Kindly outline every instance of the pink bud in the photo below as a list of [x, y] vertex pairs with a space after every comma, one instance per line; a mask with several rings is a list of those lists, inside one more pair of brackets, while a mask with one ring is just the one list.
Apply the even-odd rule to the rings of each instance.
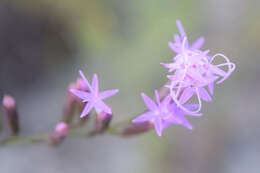
[[16, 107], [16, 103], [14, 98], [8, 95], [4, 95], [3, 99], [3, 103], [2, 103], [5, 108], [11, 109]]
[[152, 128], [153, 127], [153, 123], [149, 122], [144, 122], [142, 123], [132, 123], [123, 129], [121, 133], [122, 133], [123, 136], [130, 136], [140, 134], [146, 132]]
[[14, 136], [18, 135], [19, 131], [19, 118], [17, 112], [16, 102], [14, 98], [9, 95], [4, 95], [2, 103], [4, 114], [4, 122], [7, 124], [8, 130], [10, 136]]
[[96, 114], [95, 125], [95, 129], [96, 133], [101, 133], [105, 131], [109, 126], [110, 122], [112, 118], [112, 115], [110, 114], [108, 114], [104, 112], [101, 112]]
[[60, 137], [64, 137], [67, 136], [68, 132], [68, 125], [66, 123], [62, 122], [61, 122], [57, 124], [55, 130], [56, 135]]

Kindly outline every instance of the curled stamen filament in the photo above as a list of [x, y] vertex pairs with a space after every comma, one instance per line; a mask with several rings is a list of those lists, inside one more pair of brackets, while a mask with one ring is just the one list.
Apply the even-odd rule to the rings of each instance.
[[172, 88], [170, 88], [170, 95], [177, 106], [181, 108], [184, 111], [192, 115], [196, 116], [200, 116], [202, 114], [197, 113], [201, 110], [202, 105], [201, 100], [198, 89], [196, 86], [195, 90], [197, 97], [199, 106], [197, 110], [193, 111], [191, 111], [186, 108], [182, 105], [178, 99], [178, 96], [174, 93], [174, 89]]
[[225, 55], [221, 54], [216, 54], [211, 58], [210, 63], [212, 63], [216, 56], [217, 58], [218, 56], [224, 58], [226, 62], [227, 63], [224, 63], [216, 65], [218, 67], [228, 66], [228, 70], [226, 75], [225, 76], [224, 75], [222, 79], [217, 82], [217, 84], [220, 84], [221, 83], [228, 78], [231, 73], [235, 70], [235, 64], [230, 62], [230, 60]]

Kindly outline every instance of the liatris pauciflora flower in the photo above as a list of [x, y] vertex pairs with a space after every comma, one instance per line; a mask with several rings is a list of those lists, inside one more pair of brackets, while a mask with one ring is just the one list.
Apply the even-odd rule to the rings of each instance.
[[79, 71], [80, 75], [84, 81], [87, 86], [89, 90], [89, 92], [77, 90], [75, 89], [71, 89], [71, 92], [76, 96], [83, 100], [83, 102], [86, 102], [86, 105], [83, 111], [80, 116], [81, 118], [85, 116], [94, 108], [96, 111], [96, 113], [104, 112], [108, 114], [112, 114], [112, 109], [103, 102], [103, 99], [105, 99], [116, 94], [118, 92], [117, 88], [116, 90], [109, 90], [101, 92], [99, 92], [98, 76], [95, 74], [94, 74], [91, 85], [90, 84], [87, 79], [82, 72], [83, 71]]
[[[204, 51], [200, 50], [201, 47], [204, 42], [204, 38], [201, 37], [190, 46], [189, 47], [187, 36], [179, 20], [176, 21], [180, 34], [181, 35], [175, 34], [174, 37], [174, 43], [170, 42], [169, 43], [170, 48], [177, 54], [173, 59], [173, 62], [168, 64], [161, 64], [165, 67], [169, 69], [173, 74], [168, 76], [171, 82], [167, 87], [170, 89], [170, 95], [175, 103], [179, 107], [188, 113], [198, 113], [201, 109], [201, 99], [209, 103], [212, 99], [205, 88], [207, 86], [210, 93], [213, 94], [214, 87], [214, 83], [220, 84], [229, 77], [229, 75], [233, 72], [235, 68], [235, 64], [231, 62], [225, 55], [221, 54], [217, 54], [213, 56], [209, 56], [209, 50]], [[193, 95], [196, 95], [198, 100], [198, 107], [195, 111], [191, 111], [184, 107], [183, 104], [190, 100]], [[226, 61], [220, 64], [215, 65], [213, 62], [217, 57], [222, 58]], [[226, 66], [228, 70], [224, 71], [222, 67]]]
[[[164, 67], [168, 68], [173, 74], [167, 76], [171, 81], [165, 86], [169, 88], [170, 94], [164, 98], [162, 102], [160, 102], [159, 96], [157, 91], [155, 91], [157, 105], [148, 97], [144, 94], [142, 94], [143, 99], [149, 111], [141, 115], [133, 120], [133, 123], [152, 122], [158, 135], [161, 136], [163, 130], [171, 124], [179, 124], [191, 129], [193, 128], [184, 116], [184, 114], [192, 116], [201, 116], [200, 110], [202, 106], [201, 99], [207, 102], [212, 101], [211, 97], [205, 87], [208, 87], [210, 94], [213, 94], [214, 88], [214, 83], [220, 84], [221, 83], [228, 78], [235, 68], [235, 64], [231, 62], [224, 54], [217, 54], [213, 56], [208, 55], [209, 50], [203, 51], [200, 49], [204, 42], [204, 38], [202, 37], [197, 40], [189, 47], [187, 36], [179, 20], [176, 23], [181, 35], [175, 34], [174, 37], [174, 43], [169, 42], [169, 46], [176, 54], [171, 63], [167, 64], [161, 63]], [[184, 104], [187, 102], [194, 96], [192, 95], [196, 95], [198, 100], [198, 104]], [[213, 62], [217, 56], [224, 59], [225, 63], [215, 65]], [[227, 69], [226, 71], [221, 68], [227, 65]]]
[[73, 89], [70, 90], [73, 94], [83, 100], [83, 102], [86, 102], [86, 105], [79, 118], [83, 118], [87, 116], [93, 107], [96, 111], [95, 128], [94, 134], [95, 133], [101, 133], [108, 128], [110, 122], [112, 118], [112, 109], [103, 102], [103, 99], [105, 99], [118, 93], [118, 90], [109, 90], [101, 92], [99, 92], [98, 76], [94, 73], [91, 85], [90, 84], [87, 79], [81, 71], [78, 72], [83, 80], [83, 84], [84, 84], [88, 87], [87, 91], [85, 91]]
[[[159, 95], [157, 90], [155, 90], [155, 93], [156, 103], [150, 98], [143, 93], [142, 92], [142, 97], [146, 105], [146, 107], [150, 110], [147, 112], [142, 114], [133, 120], [132, 122], [135, 123], [151, 122], [153, 123], [158, 136], [162, 136], [162, 131], [171, 124], [177, 124], [182, 125], [192, 130], [192, 126], [184, 116], [185, 112], [177, 107], [175, 103], [171, 103], [172, 99], [169, 95], [164, 98], [162, 102], [160, 100]], [[196, 109], [197, 105], [191, 105], [188, 104], [183, 106], [187, 109], [190, 110]], [[195, 115], [194, 113], [189, 115], [193, 116], [200, 116], [203, 114], [196, 114]]]

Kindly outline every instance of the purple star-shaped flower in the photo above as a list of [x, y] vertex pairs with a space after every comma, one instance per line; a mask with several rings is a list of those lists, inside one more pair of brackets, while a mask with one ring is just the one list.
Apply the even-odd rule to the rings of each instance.
[[106, 105], [103, 101], [103, 99], [105, 99], [116, 94], [119, 90], [118, 89], [114, 90], [109, 90], [101, 92], [99, 92], [98, 78], [97, 74], [94, 74], [92, 79], [92, 83], [91, 86], [87, 79], [82, 72], [83, 71], [79, 71], [80, 76], [81, 76], [85, 83], [89, 91], [89, 92], [82, 91], [73, 89], [70, 90], [72, 93], [78, 97], [84, 101], [82, 102], [87, 102], [87, 103], [83, 111], [80, 116], [81, 118], [85, 116], [90, 112], [92, 108], [95, 108], [96, 112], [99, 113], [103, 111], [109, 114], [112, 114], [112, 111], [110, 107]]
[[[162, 136], [162, 131], [171, 124], [181, 124], [190, 129], [192, 129], [192, 127], [188, 121], [184, 116], [185, 112], [180, 109], [175, 105], [177, 104], [171, 104], [171, 98], [169, 95], [164, 98], [162, 102], [160, 102], [159, 95], [157, 90], [155, 90], [156, 103], [150, 98], [143, 93], [142, 92], [142, 97], [146, 105], [149, 110], [148, 112], [142, 114], [133, 120], [131, 121], [134, 123], [140, 123], [148, 121], [152, 122], [156, 131], [158, 136]], [[187, 109], [193, 109], [194, 106], [187, 106]], [[202, 114], [192, 114], [195, 116], [199, 116]]]

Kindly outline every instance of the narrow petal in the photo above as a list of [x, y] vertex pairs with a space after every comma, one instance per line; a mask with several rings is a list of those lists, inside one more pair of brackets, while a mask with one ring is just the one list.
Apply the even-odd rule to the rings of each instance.
[[192, 130], [192, 126], [189, 121], [185, 118], [184, 118], [182, 122], [182, 125], [191, 130]]
[[157, 109], [157, 107], [153, 100], [147, 96], [143, 93], [141, 95], [148, 109], [152, 111]]
[[168, 46], [176, 53], [177, 53], [177, 54], [181, 52], [180, 46], [179, 48], [176, 44], [175, 44], [171, 42], [168, 42]]
[[174, 123], [167, 121], [163, 121], [162, 126], [162, 130], [163, 130], [169, 126], [170, 125]]
[[174, 38], [175, 43], [181, 44], [181, 39], [177, 33], [176, 35], [175, 33]]
[[186, 34], [182, 25], [180, 21], [181, 20], [177, 20], [176, 22], [177, 26], [182, 38], [186, 36]]
[[201, 98], [202, 99], [207, 102], [211, 102], [212, 100], [206, 89], [202, 87], [201, 87], [197, 90], [199, 90], [199, 94]]
[[85, 101], [89, 101], [91, 98], [90, 94], [86, 92], [74, 89], [70, 89], [70, 93], [71, 92], [76, 96]]
[[171, 124], [180, 124], [181, 123], [180, 118], [179, 120], [177, 116], [176, 115], [175, 117], [176, 113], [171, 113], [171, 116], [165, 120], [166, 125], [168, 124], [166, 123]]
[[89, 89], [91, 90], [92, 88], [89, 83], [87, 79], [81, 70], [79, 70], [79, 73], [81, 77], [84, 81]]
[[176, 63], [171, 63], [167, 64], [163, 63], [159, 63], [166, 68], [169, 68], [169, 72], [173, 72], [178, 66], [177, 67]]
[[136, 118], [133, 120], [131, 121], [134, 123], [139, 123], [148, 121], [152, 119], [153, 118], [153, 114], [151, 112], [147, 112], [145, 113], [140, 115]]
[[162, 120], [160, 118], [156, 118], [153, 123], [154, 125], [154, 127], [158, 136], [161, 136], [162, 134]]
[[98, 78], [97, 74], [94, 74], [93, 78], [92, 79], [92, 87], [95, 92], [98, 92], [99, 91]]
[[156, 101], [158, 105], [160, 104], [160, 100], [158, 91], [156, 89], [155, 91], [155, 95]]
[[192, 126], [186, 118], [182, 115], [178, 115], [178, 119], [179, 119], [181, 123], [179, 124], [181, 124], [187, 128], [191, 130], [192, 130]]
[[200, 49], [202, 46], [204, 42], [204, 38], [202, 37], [199, 38], [189, 47], [194, 50], [196, 49]]
[[166, 107], [167, 106], [170, 104], [171, 100], [172, 99], [170, 95], [166, 96], [163, 100], [161, 104]]
[[209, 82], [208, 88], [211, 95], [213, 95], [214, 91], [214, 82], [210, 83]]
[[225, 76], [226, 74], [226, 72], [219, 68], [214, 65], [210, 65], [210, 70], [214, 73], [221, 76]]
[[193, 88], [189, 87], [185, 89], [184, 90], [181, 96], [179, 101], [180, 101], [181, 104], [183, 104], [187, 102], [194, 94], [195, 93]]
[[104, 91], [100, 93], [99, 94], [100, 99], [102, 99], [102, 100], [114, 95], [118, 93], [119, 90], [117, 89], [113, 90], [110, 90]]
[[93, 102], [88, 102], [85, 107], [83, 111], [80, 116], [80, 118], [82, 118], [88, 114], [94, 106]]
[[95, 104], [95, 108], [97, 112], [99, 112], [103, 111], [109, 114], [112, 114], [112, 109], [102, 101], [101, 100], [99, 101]]

